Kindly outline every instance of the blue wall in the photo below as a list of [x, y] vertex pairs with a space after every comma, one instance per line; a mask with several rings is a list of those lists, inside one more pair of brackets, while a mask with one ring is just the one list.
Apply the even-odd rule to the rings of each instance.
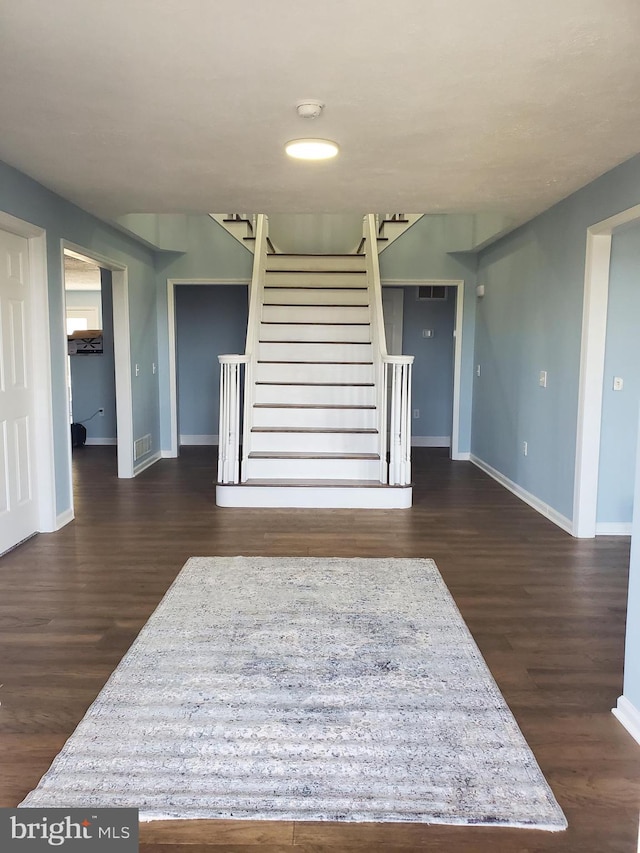
[[[568, 519], [572, 518], [586, 235], [587, 227], [640, 203], [640, 157], [636, 157], [595, 181], [481, 253], [478, 270], [478, 282], [485, 285], [486, 295], [477, 304], [475, 363], [481, 365], [481, 377], [474, 377], [472, 453]], [[542, 390], [537, 381], [541, 369], [548, 372], [548, 387]], [[528, 457], [522, 455], [522, 441], [528, 441]], [[613, 326], [609, 333], [616, 336], [617, 328]]]
[[[459, 452], [464, 453], [471, 449], [471, 438], [475, 312], [476, 255], [449, 252], [450, 242], [446, 215], [427, 215], [418, 220], [412, 227], [385, 249], [380, 256], [380, 270], [383, 283], [390, 280], [413, 281], [446, 280], [465, 281], [463, 311]], [[418, 432], [414, 421], [413, 425], [416, 436]], [[406, 354], [412, 354], [409, 350], [405, 349]]]
[[[169, 389], [169, 345], [168, 328], [167, 283], [169, 279], [192, 282], [202, 279], [233, 282], [237, 280], [247, 282], [251, 279], [254, 255], [207, 215], [190, 215], [186, 221], [186, 239], [187, 251], [181, 254], [165, 252], [157, 254], [156, 261], [159, 378], [160, 382], [160, 423], [162, 448], [169, 451], [171, 443], [171, 419]], [[244, 340], [240, 352], [244, 352]]]
[[51, 342], [52, 400], [54, 427], [54, 457], [56, 481], [56, 511], [59, 516], [71, 506], [70, 485], [67, 472], [69, 440], [68, 413], [66, 409], [66, 369], [67, 345], [64, 314], [62, 240], [68, 240], [88, 251], [92, 251], [128, 267], [132, 364], [139, 363], [143, 369], [138, 377], [132, 376], [133, 424], [135, 437], [151, 433], [153, 440], [152, 452], [158, 449], [159, 426], [158, 413], [158, 377], [152, 374], [151, 365], [157, 358], [156, 282], [153, 252], [82, 210], [6, 164], [0, 162], [0, 209], [16, 217], [46, 230]]
[[[597, 519], [598, 523], [632, 523], [635, 459], [638, 428], [638, 410], [640, 403], [640, 226], [636, 224], [614, 233], [612, 243], [607, 323], [607, 335], [603, 395], [601, 446], [599, 474]], [[623, 391], [613, 391], [613, 376], [621, 377], [624, 382]]]
[[179, 434], [183, 436], [210, 436], [218, 434], [219, 409], [219, 386], [220, 368], [217, 355], [244, 352], [248, 317], [248, 287], [235, 285], [181, 285], [176, 287], [177, 368]]
[[[74, 422], [83, 422], [87, 430], [87, 439], [101, 438], [115, 439], [117, 434], [116, 423], [112, 293], [111, 272], [107, 270], [101, 270], [101, 291], [102, 313], [103, 353], [98, 355], [74, 355], [70, 357], [73, 415]], [[100, 408], [104, 408], [104, 416], [93, 415]], [[69, 292], [67, 292], [67, 304], [69, 304]]]

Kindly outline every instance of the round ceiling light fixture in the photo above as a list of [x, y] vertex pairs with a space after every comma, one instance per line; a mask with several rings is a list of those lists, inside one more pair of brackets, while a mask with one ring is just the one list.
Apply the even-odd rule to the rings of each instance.
[[339, 146], [334, 142], [326, 139], [306, 138], [292, 140], [286, 143], [285, 148], [287, 155], [295, 159], [312, 160], [324, 160], [333, 158], [339, 153]]

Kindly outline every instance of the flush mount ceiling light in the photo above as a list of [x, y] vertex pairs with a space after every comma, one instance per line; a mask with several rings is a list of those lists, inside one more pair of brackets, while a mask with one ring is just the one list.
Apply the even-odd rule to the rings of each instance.
[[297, 159], [310, 160], [321, 160], [330, 159], [336, 156], [339, 150], [339, 146], [333, 141], [323, 139], [307, 138], [305, 139], [297, 139], [289, 141], [285, 146], [285, 151], [289, 156]]

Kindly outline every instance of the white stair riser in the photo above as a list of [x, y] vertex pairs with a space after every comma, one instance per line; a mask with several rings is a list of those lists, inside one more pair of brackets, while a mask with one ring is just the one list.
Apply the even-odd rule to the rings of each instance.
[[262, 320], [273, 322], [301, 322], [334, 323], [338, 322], [353, 323], [370, 323], [370, 312], [368, 306], [328, 306], [318, 307], [309, 305], [305, 306], [264, 305], [262, 309]]
[[370, 325], [344, 325], [296, 324], [292, 323], [278, 324], [262, 323], [260, 327], [259, 336], [260, 341], [330, 341], [369, 342], [371, 333]]
[[266, 287], [317, 287], [366, 288], [367, 284], [366, 273], [336, 272], [300, 272], [266, 271], [265, 283]]
[[360, 405], [376, 405], [376, 391], [374, 386], [315, 386], [293, 385], [265, 385], [257, 384], [255, 388], [255, 403], [296, 403], [339, 405], [343, 404]]
[[330, 255], [326, 256], [320, 255], [267, 255], [266, 262], [266, 270], [318, 270], [327, 271], [366, 270], [366, 258], [362, 255]]
[[373, 429], [377, 427], [377, 412], [373, 409], [275, 408], [264, 408], [256, 407], [253, 413], [254, 426], [259, 426], [278, 427], [276, 426], [299, 427], [367, 429]]
[[270, 342], [258, 344], [258, 359], [265, 361], [342, 362], [368, 362], [373, 360], [373, 352], [371, 343], [352, 344], [348, 343], [333, 343], [329, 344], [317, 343], [303, 343]]
[[255, 370], [255, 381], [298, 382], [353, 383], [368, 383], [374, 381], [374, 370], [373, 365], [365, 364], [304, 364], [300, 363], [284, 364], [277, 364], [269, 362], [257, 362]]
[[328, 433], [258, 432], [252, 431], [250, 441], [250, 452], [292, 452], [311, 453], [315, 452], [346, 453], [373, 453], [378, 451], [378, 435], [369, 433]]
[[285, 305], [369, 305], [369, 294], [367, 290], [343, 288], [276, 288], [264, 288], [264, 302], [266, 306], [274, 304]]
[[380, 475], [380, 460], [364, 460], [360, 459], [340, 460], [314, 459], [307, 460], [283, 459], [248, 459], [244, 466], [246, 479], [260, 478], [277, 479], [325, 479], [329, 480], [340, 479], [378, 479]]

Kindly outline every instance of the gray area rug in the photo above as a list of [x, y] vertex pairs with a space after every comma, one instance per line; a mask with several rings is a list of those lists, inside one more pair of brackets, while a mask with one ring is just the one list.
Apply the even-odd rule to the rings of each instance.
[[553, 830], [566, 828], [566, 820], [455, 605], [433, 561], [424, 559], [388, 559], [199, 557], [190, 559], [45, 776], [20, 805], [34, 807], [139, 806], [142, 820], [182, 818], [222, 818], [284, 820], [385, 821], [517, 826]]

